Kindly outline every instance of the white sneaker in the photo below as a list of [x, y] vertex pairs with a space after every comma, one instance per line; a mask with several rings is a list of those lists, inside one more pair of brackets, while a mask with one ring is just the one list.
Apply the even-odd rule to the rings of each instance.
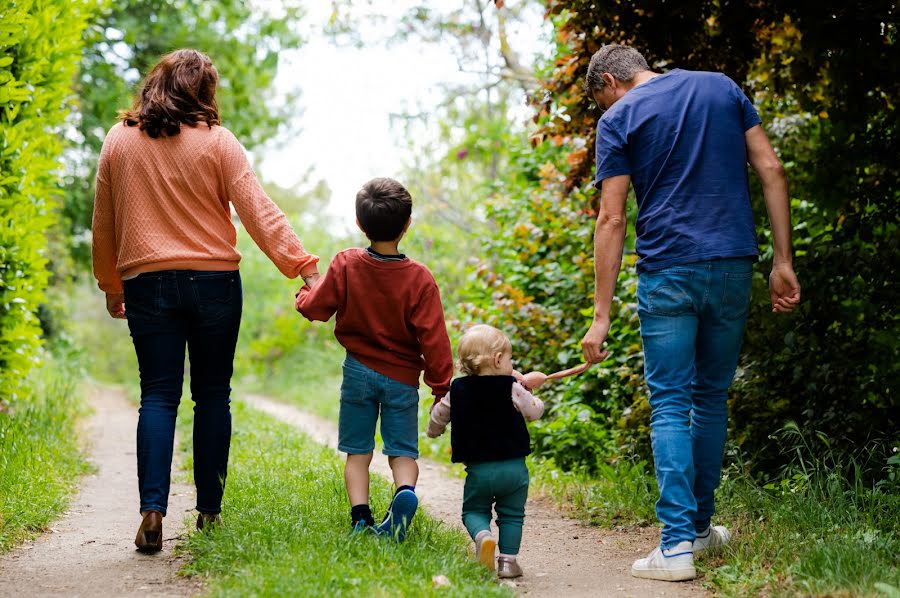
[[731, 534], [725, 526], [710, 526], [703, 532], [698, 534], [693, 544], [693, 551], [695, 554], [705, 550], [712, 551], [721, 548], [728, 544], [731, 538]]
[[669, 549], [663, 550], [659, 547], [655, 548], [646, 558], [636, 560], [631, 568], [632, 576], [642, 578], [669, 581], [677, 581], [690, 580], [696, 578], [696, 572], [693, 562], [692, 542], [684, 541]]

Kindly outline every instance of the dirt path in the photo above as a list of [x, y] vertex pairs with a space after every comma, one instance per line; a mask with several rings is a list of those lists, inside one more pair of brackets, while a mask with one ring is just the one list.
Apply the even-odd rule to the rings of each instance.
[[[658, 541], [658, 532], [654, 529], [636, 530], [625, 533], [589, 527], [563, 516], [545, 501], [529, 498], [520, 562], [526, 574], [512, 584], [518, 593], [529, 596], [564, 597], [656, 597], [702, 597], [705, 592], [698, 583], [671, 583], [631, 578], [630, 568], [634, 559], [644, 556]], [[428, 511], [449, 524], [461, 527], [460, 514], [462, 499], [463, 480], [455, 476], [443, 465], [422, 458], [417, 493]], [[304, 412], [295, 407], [259, 396], [244, 396], [241, 400], [253, 407], [296, 427], [320, 443], [337, 447], [337, 427], [331, 422]], [[387, 458], [377, 452], [372, 467], [380, 474], [390, 477]]]
[[95, 411], [89, 423], [90, 457], [97, 471], [84, 479], [79, 493], [62, 519], [53, 524], [50, 532], [0, 558], [0, 596], [30, 596], [111, 597], [148, 595], [161, 596], [185, 596], [199, 591], [199, 584], [176, 575], [182, 561], [171, 552], [177, 536], [184, 531], [184, 515], [194, 507], [193, 488], [173, 481], [168, 514], [164, 521], [164, 550], [156, 555], [144, 555], [135, 550], [133, 541], [139, 522], [135, 457], [135, 436], [137, 408], [116, 391], [98, 389], [90, 399]]

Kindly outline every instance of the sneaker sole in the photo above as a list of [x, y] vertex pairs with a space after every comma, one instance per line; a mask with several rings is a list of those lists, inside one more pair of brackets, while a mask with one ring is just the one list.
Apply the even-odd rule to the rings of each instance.
[[404, 540], [408, 528], [417, 510], [418, 504], [418, 500], [414, 492], [410, 491], [402, 491], [395, 496], [390, 507], [390, 515], [389, 519], [378, 527], [378, 532], [382, 534], [387, 535], [400, 541]]
[[481, 543], [478, 558], [479, 562], [491, 570], [495, 570], [496, 563], [495, 560], [495, 552], [497, 544], [496, 540], [490, 537], [484, 539]]
[[696, 579], [696, 570], [694, 567], [683, 569], [637, 569], [632, 566], [631, 573], [633, 577], [658, 580], [663, 581], [684, 581]]

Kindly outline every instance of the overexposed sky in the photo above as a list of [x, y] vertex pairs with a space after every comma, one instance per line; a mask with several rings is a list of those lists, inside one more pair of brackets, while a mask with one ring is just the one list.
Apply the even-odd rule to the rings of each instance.
[[[318, 179], [324, 180], [333, 192], [328, 212], [349, 231], [353, 226], [355, 194], [364, 182], [376, 176], [398, 176], [402, 167], [404, 153], [409, 146], [408, 140], [398, 139], [399, 129], [392, 132], [390, 114], [406, 110], [428, 109], [444, 97], [440, 84], [470, 82], [473, 75], [460, 72], [456, 57], [449, 50], [438, 45], [415, 40], [389, 45], [378, 43], [359, 47], [335, 46], [323, 32], [332, 10], [330, 1], [317, 0], [307, 4], [307, 15], [303, 22], [307, 41], [300, 49], [283, 53], [276, 82], [279, 93], [298, 88], [302, 91], [294, 115], [301, 132], [272, 147], [257, 152], [258, 164], [264, 179], [285, 187], [312, 187]], [[388, 37], [390, 24], [419, 2], [411, 0], [369, 2], [369, 9], [387, 17], [380, 25], [362, 22], [361, 35], [366, 40]], [[542, 29], [545, 25], [537, 14], [533, 23], [510, 33], [529, 51], [538, 51]], [[431, 7], [451, 9], [459, 4], [453, 0], [430, 2]]]

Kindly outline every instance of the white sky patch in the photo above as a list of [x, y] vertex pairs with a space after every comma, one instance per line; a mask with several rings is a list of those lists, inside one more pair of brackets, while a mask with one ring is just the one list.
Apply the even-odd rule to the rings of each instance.
[[[258, 162], [263, 178], [284, 187], [310, 188], [319, 180], [324, 180], [332, 192], [327, 214], [335, 221], [336, 229], [354, 230], [354, 204], [356, 192], [365, 181], [377, 176], [399, 176], [409, 143], [392, 130], [390, 115], [407, 110], [413, 113], [443, 100], [442, 84], [472, 82], [474, 75], [461, 73], [455, 55], [438, 45], [413, 41], [352, 47], [336, 47], [323, 32], [331, 13], [330, 2], [310, 2], [302, 25], [307, 29], [307, 41], [300, 49], [282, 53], [275, 89], [280, 97], [294, 88], [302, 90], [293, 113], [301, 133], [258, 152]], [[409, 0], [377, 3], [377, 12], [387, 17], [379, 26], [362, 21], [362, 38], [386, 38], [391, 32], [380, 29], [389, 27], [416, 2]], [[517, 38], [531, 40], [529, 50], [535, 52], [540, 45], [543, 22], [535, 20], [534, 31], [514, 31]], [[455, 2], [433, 2], [432, 6], [454, 7]]]

